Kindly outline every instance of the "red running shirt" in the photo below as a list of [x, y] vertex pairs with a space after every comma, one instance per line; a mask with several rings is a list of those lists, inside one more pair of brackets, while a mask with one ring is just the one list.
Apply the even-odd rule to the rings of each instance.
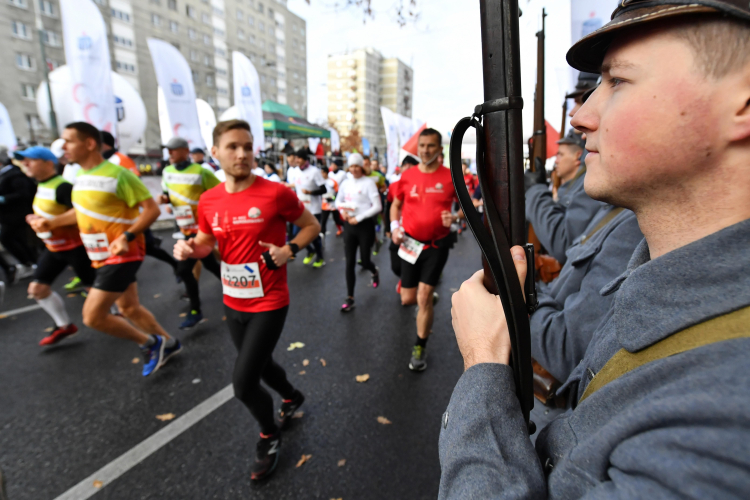
[[457, 198], [449, 169], [441, 165], [435, 172], [429, 174], [421, 172], [417, 166], [409, 169], [401, 176], [395, 198], [402, 200], [402, 224], [404, 231], [414, 238], [424, 243], [444, 238], [450, 234], [450, 227], [443, 226], [441, 215], [442, 211], [451, 211], [452, 204]]
[[286, 306], [290, 303], [286, 266], [276, 270], [269, 270], [262, 261], [261, 254], [268, 249], [259, 245], [260, 240], [280, 247], [286, 244], [286, 222], [296, 221], [304, 213], [304, 206], [290, 189], [281, 184], [257, 177], [252, 185], [239, 193], [227, 193], [223, 183], [203, 193], [198, 206], [198, 223], [201, 232], [212, 235], [217, 239], [223, 262], [232, 265], [258, 263], [264, 296], [256, 298], [238, 298], [224, 295], [224, 304], [238, 311], [254, 313], [275, 310]]

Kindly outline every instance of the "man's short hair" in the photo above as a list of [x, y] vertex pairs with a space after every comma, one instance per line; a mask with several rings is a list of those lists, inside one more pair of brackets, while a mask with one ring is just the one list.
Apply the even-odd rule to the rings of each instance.
[[213, 131], [213, 142], [215, 146], [219, 146], [221, 136], [225, 133], [231, 130], [235, 130], [239, 129], [248, 131], [252, 136], [250, 125], [246, 121], [237, 119], [232, 119], [234, 120], [229, 120], [220, 122], [216, 125]]
[[101, 135], [102, 141], [103, 144], [108, 146], [111, 148], [115, 148], [115, 139], [113, 135], [109, 132], [107, 131], [101, 131]]
[[370, 160], [370, 156], [368, 155], [364, 155], [362, 156], [363, 160]]
[[75, 129], [79, 137], [83, 142], [89, 138], [94, 139], [96, 142], [97, 149], [101, 149], [102, 143], [102, 137], [100, 132], [97, 128], [90, 124], [85, 122], [73, 122], [66, 125], [65, 129]]
[[297, 157], [307, 161], [309, 156], [308, 151], [303, 147], [294, 152], [294, 155]]
[[679, 19], [673, 32], [679, 39], [686, 41], [693, 51], [699, 68], [705, 75], [715, 78], [720, 78], [745, 67], [750, 61], [750, 23], [737, 19], [728, 18], [721, 15], [714, 15], [712, 20], [707, 20], [705, 14], [700, 14], [700, 19], [690, 16], [686, 20]]
[[406, 165], [415, 166], [419, 164], [419, 161], [412, 156], [408, 155], [403, 159], [401, 166], [405, 166]]
[[442, 134], [438, 131], [436, 129], [430, 128], [426, 128], [421, 132], [419, 136], [420, 138], [424, 136], [437, 136], [438, 140], [438, 145], [442, 145]]

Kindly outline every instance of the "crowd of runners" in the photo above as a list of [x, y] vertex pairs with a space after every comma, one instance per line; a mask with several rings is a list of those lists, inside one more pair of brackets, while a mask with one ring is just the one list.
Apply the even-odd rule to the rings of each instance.
[[[169, 164], [162, 172], [161, 192], [155, 200], [131, 159], [116, 150], [113, 136], [83, 122], [70, 123], [63, 129], [61, 157], [38, 145], [13, 154], [22, 171], [37, 182], [32, 214], [25, 221], [46, 247], [33, 266], [28, 293], [54, 321], [54, 330], [40, 341], [41, 346], [55, 345], [78, 332], [59, 293], [52, 288], [57, 278], [70, 266], [77, 276], [64, 288], [81, 290], [85, 297], [81, 319], [86, 327], [136, 344], [144, 358], [142, 376], [151, 376], [184, 348], [179, 339], [169, 334], [139, 300], [136, 275], [146, 255], [165, 261], [184, 288], [191, 308], [179, 328], [187, 331], [204, 321], [198, 277], [203, 267], [221, 281], [227, 327], [238, 352], [233, 375], [234, 393], [259, 423], [261, 433], [251, 478], [266, 478], [276, 467], [283, 429], [306, 398], [290, 384], [284, 369], [272, 359], [290, 304], [286, 265], [305, 249], [300, 264], [324, 273], [327, 222], [331, 217], [336, 228], [334, 241], [343, 240], [346, 264], [341, 289], [343, 314], [354, 313], [357, 266], [370, 273], [369, 287], [380, 288], [380, 270], [372, 261], [387, 240], [392, 272], [401, 278], [395, 291], [403, 306], [417, 305], [416, 337], [407, 366], [415, 372], [426, 370], [426, 349], [438, 296], [435, 290], [455, 241], [461, 216], [449, 170], [443, 164], [441, 133], [427, 128], [419, 135], [418, 160], [410, 156], [390, 175], [374, 160], [355, 152], [328, 167], [312, 165], [306, 147], [288, 155], [288, 166], [282, 176], [275, 166], [254, 157], [254, 144], [248, 123], [237, 119], [218, 123], [213, 133], [212, 163], [206, 162], [203, 150], [191, 150], [186, 140], [175, 136], [168, 142]], [[149, 229], [161, 213], [159, 204], [166, 204], [179, 230], [171, 256]], [[261, 381], [282, 396], [282, 406], [274, 413], [272, 396], [261, 386]]]

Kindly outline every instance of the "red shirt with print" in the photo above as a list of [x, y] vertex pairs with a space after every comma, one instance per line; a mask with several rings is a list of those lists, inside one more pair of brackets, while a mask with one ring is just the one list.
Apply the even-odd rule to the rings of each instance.
[[254, 313], [275, 310], [286, 306], [290, 303], [286, 265], [274, 271], [267, 268], [261, 256], [267, 249], [259, 245], [260, 240], [280, 247], [286, 244], [286, 222], [294, 222], [304, 213], [304, 207], [292, 190], [281, 184], [257, 177], [252, 185], [239, 193], [228, 193], [223, 183], [203, 193], [198, 206], [198, 223], [201, 232], [212, 235], [217, 239], [222, 261], [232, 265], [258, 263], [264, 296], [256, 298], [238, 298], [224, 295], [224, 304], [238, 311]]
[[402, 224], [404, 231], [414, 238], [422, 242], [428, 242], [446, 237], [450, 232], [450, 227], [443, 226], [441, 212], [446, 211], [451, 211], [452, 204], [457, 198], [449, 169], [441, 165], [434, 173], [424, 173], [417, 167], [410, 168], [400, 177], [398, 190], [395, 197], [402, 201]]

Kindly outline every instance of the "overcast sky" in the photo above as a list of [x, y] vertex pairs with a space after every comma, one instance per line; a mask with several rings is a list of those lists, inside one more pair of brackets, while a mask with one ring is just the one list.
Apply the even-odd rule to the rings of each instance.
[[[336, 0], [312, 0], [309, 6], [302, 0], [289, 0], [288, 8], [307, 21], [308, 118], [315, 122], [325, 121], [327, 114], [326, 68], [328, 55], [370, 46], [378, 50], [386, 57], [397, 57], [414, 68], [413, 116], [446, 133], [462, 117], [470, 115], [475, 105], [483, 102], [479, 0], [416, 0], [421, 19], [404, 27], [399, 27], [391, 10], [395, 0], [373, 0], [375, 19], [367, 19], [363, 25], [363, 14], [355, 8], [341, 10], [334, 7]], [[534, 87], [536, 79], [536, 33], [541, 25], [541, 8], [547, 7], [546, 108], [547, 119], [556, 129], [560, 127], [563, 94], [572, 86], [573, 74], [565, 62], [564, 56], [571, 43], [570, 12], [569, 0], [519, 0], [523, 15], [520, 20], [523, 97], [525, 101], [524, 120], [525, 135], [530, 134], [532, 129]]]

